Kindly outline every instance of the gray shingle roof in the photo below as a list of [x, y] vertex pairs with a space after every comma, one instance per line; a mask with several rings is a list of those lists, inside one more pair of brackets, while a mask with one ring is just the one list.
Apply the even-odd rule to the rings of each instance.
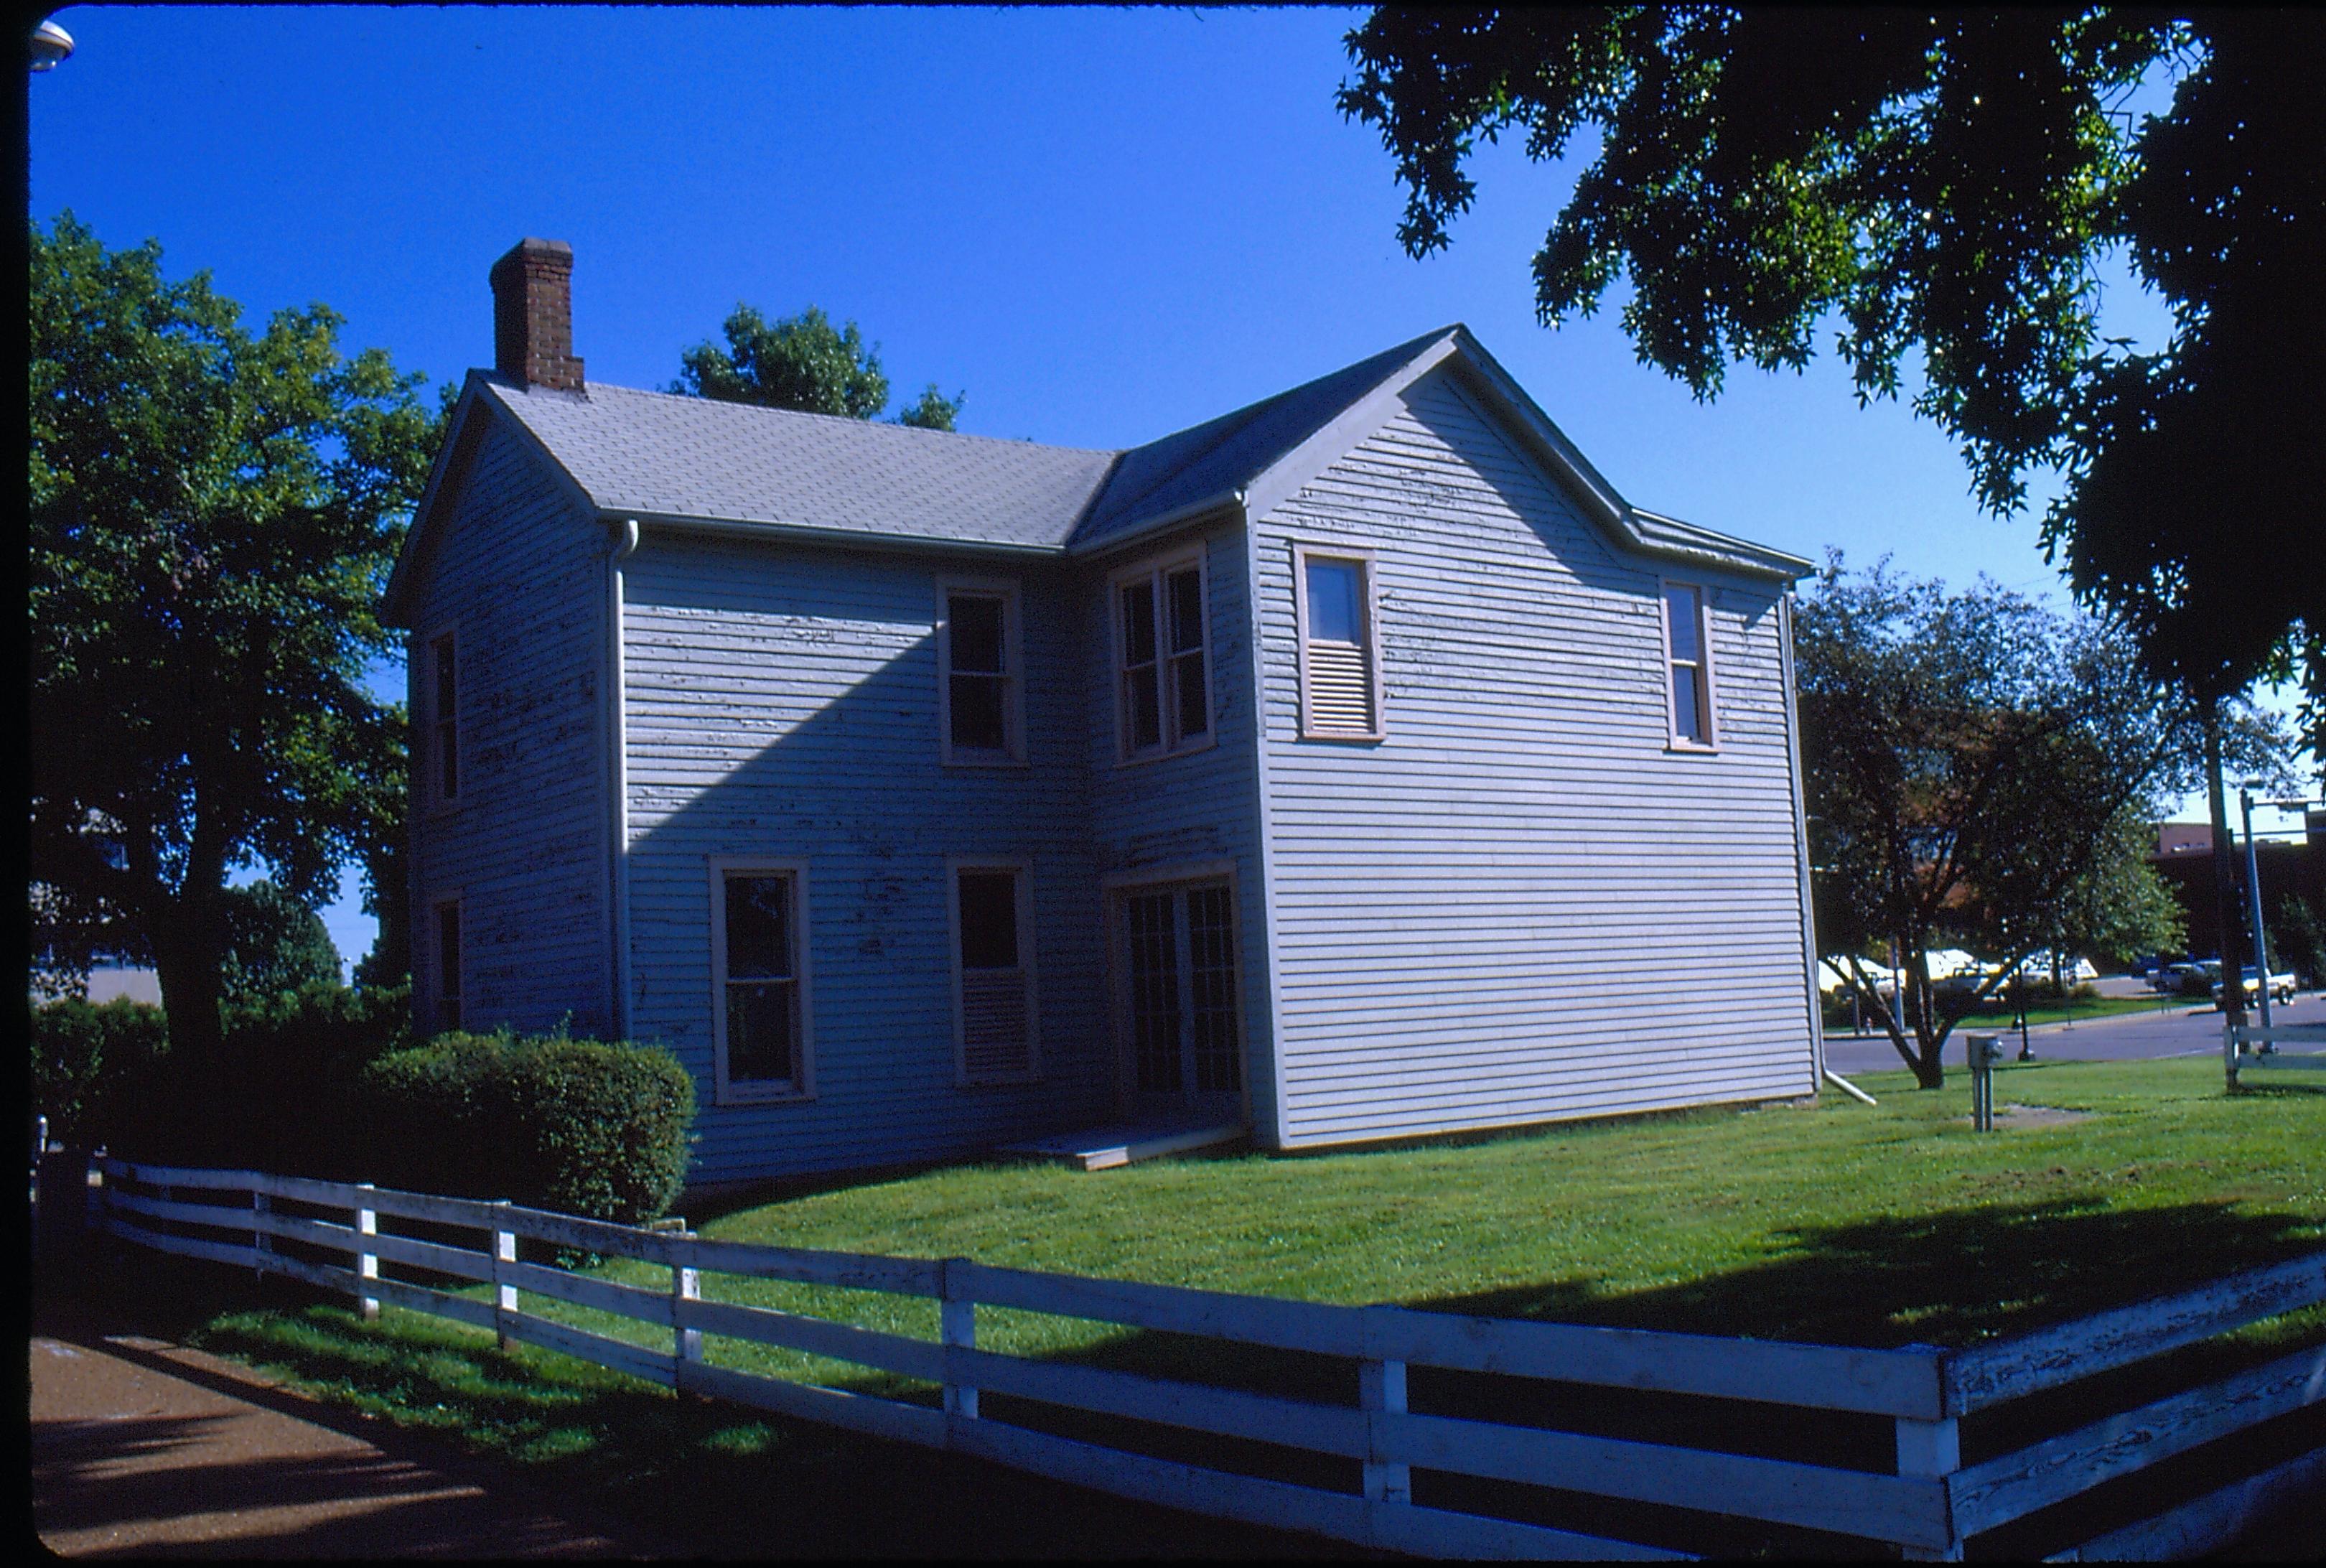
[[479, 374], [479, 389], [513, 413], [601, 509], [670, 517], [758, 522], [850, 532], [1053, 547], [1063, 544], [1114, 462], [1115, 454], [777, 410], [591, 383], [585, 397], [526, 388]]
[[[1602, 524], [1629, 548], [1792, 578], [1813, 569], [1807, 561], [1629, 506], [1458, 325], [1436, 331], [1251, 406], [1124, 452], [1091, 451], [911, 428], [590, 383], [584, 395], [526, 388], [484, 371], [470, 372], [471, 388], [518, 419], [600, 511], [652, 518], [717, 521], [961, 545], [1056, 550], [1101, 546], [1197, 506], [1245, 493], [1334, 423], [1454, 353], [1520, 423], [1538, 431], [1550, 462], [1596, 499]], [[389, 589], [392, 612], [433, 509], [427, 501]]]
[[583, 397], [526, 387], [479, 372], [478, 387], [516, 416], [600, 509], [962, 542], [1058, 548], [1126, 534], [1181, 507], [1242, 489], [1446, 332], [1432, 333], [1247, 407], [1125, 452], [1087, 451], [778, 410], [591, 383]]
[[1078, 546], [1135, 530], [1143, 523], [1224, 493], [1240, 490], [1455, 328], [1434, 331], [1265, 400], [1126, 452], [1073, 539]]

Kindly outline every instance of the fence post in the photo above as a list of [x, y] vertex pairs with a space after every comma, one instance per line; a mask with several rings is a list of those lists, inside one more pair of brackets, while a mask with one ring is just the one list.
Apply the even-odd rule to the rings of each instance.
[[1366, 1358], [1359, 1366], [1361, 1407], [1367, 1413], [1367, 1457], [1362, 1470], [1363, 1495], [1369, 1502], [1409, 1505], [1412, 1502], [1410, 1465], [1379, 1461], [1384, 1415], [1403, 1415], [1407, 1409], [1407, 1365], [1403, 1360]]
[[2239, 1087], [2238, 1062], [2238, 1031], [2235, 1026], [2224, 1023], [2223, 1031], [2223, 1054], [2227, 1089], [2234, 1091]]
[[[968, 1258], [949, 1258], [941, 1263], [941, 1343], [949, 1348], [973, 1349], [976, 1343], [974, 1302], [969, 1298]], [[975, 1420], [979, 1414], [978, 1388], [956, 1381], [953, 1356], [944, 1358], [944, 1409], [948, 1415]]]
[[[686, 1303], [701, 1300], [699, 1270], [690, 1264], [674, 1262], [672, 1265], [672, 1284], [675, 1362], [674, 1379], [675, 1388], [682, 1393], [688, 1391], [690, 1365], [702, 1361], [702, 1330], [686, 1325]], [[683, 1246], [693, 1242], [693, 1232], [683, 1232], [678, 1238]], [[683, 1256], [693, 1256], [692, 1246], [687, 1246]]]
[[[254, 1233], [254, 1271], [255, 1278], [263, 1281], [267, 1274], [273, 1248], [271, 1233], [255, 1225]], [[255, 1182], [252, 1190], [252, 1206], [255, 1216], [265, 1216], [271, 1212], [271, 1197]], [[263, 1218], [257, 1226], [264, 1226]]]
[[[515, 1285], [503, 1283], [503, 1265], [516, 1262], [516, 1237], [515, 1232], [496, 1227], [494, 1231], [494, 1258], [492, 1277], [496, 1289], [498, 1348], [506, 1353], [514, 1341], [509, 1321], [519, 1310], [518, 1290]], [[499, 1209], [511, 1208], [510, 1200], [496, 1200], [494, 1207]]]
[[[1929, 1421], [1901, 1417], [1896, 1421], [1896, 1458], [1898, 1473], [1903, 1477], [1931, 1479], [1941, 1482], [1960, 1468], [1958, 1426], [1955, 1417]], [[1961, 1561], [1964, 1546], [1954, 1529], [1950, 1498], [1941, 1503], [1948, 1545], [1939, 1548], [1913, 1545], [1902, 1546], [1902, 1556], [1910, 1561]]]
[[[356, 1271], [358, 1281], [376, 1280], [378, 1276], [378, 1259], [376, 1253], [359, 1251], [356, 1255]], [[355, 1211], [355, 1228], [359, 1236], [375, 1237], [377, 1231], [377, 1210], [368, 1207], [358, 1207]], [[378, 1297], [359, 1293], [358, 1297], [359, 1314], [363, 1321], [370, 1322], [378, 1321], [380, 1304]], [[368, 1191], [374, 1189], [374, 1182], [357, 1183], [358, 1191]]]

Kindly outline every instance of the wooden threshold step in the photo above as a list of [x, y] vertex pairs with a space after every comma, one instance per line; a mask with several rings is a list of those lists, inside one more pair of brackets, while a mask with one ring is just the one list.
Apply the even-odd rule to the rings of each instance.
[[1114, 1125], [1027, 1140], [1003, 1146], [1000, 1152], [1006, 1155], [1067, 1163], [1084, 1171], [1103, 1170], [1232, 1142], [1245, 1135], [1249, 1129], [1243, 1123], [1230, 1123], [1205, 1126]]

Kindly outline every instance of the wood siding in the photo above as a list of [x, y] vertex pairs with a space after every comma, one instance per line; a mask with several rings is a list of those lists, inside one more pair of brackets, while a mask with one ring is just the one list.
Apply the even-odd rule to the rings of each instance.
[[609, 911], [609, 788], [603, 705], [606, 537], [519, 435], [479, 409], [484, 423], [448, 523], [423, 566], [412, 609], [415, 656], [408, 660], [408, 706], [415, 716], [429, 713], [424, 639], [448, 629], [458, 633], [461, 779], [457, 804], [433, 806], [429, 726], [415, 723], [411, 835], [415, 1012], [424, 1018], [437, 995], [433, 901], [457, 890], [462, 901], [462, 1022], [469, 1029], [548, 1029], [569, 1018], [576, 1034], [604, 1034], [613, 1028]]
[[[1274, 1124], [1265, 882], [1259, 858], [1259, 798], [1245, 538], [1240, 525], [1210, 529], [1201, 540], [1206, 579], [1213, 743], [1199, 750], [1143, 761], [1117, 763], [1115, 625], [1107, 584], [1111, 573], [1148, 559], [1177, 559], [1191, 552], [1187, 538], [1122, 554], [1084, 572], [1081, 602], [1085, 612], [1086, 722], [1090, 810], [1087, 818], [1096, 872], [1102, 876], [1159, 874], [1180, 866], [1233, 864], [1239, 901], [1239, 980], [1243, 996], [1244, 1076], [1251, 1123], [1265, 1140]], [[1109, 1013], [1107, 1039], [1118, 1042], [1123, 1020]]]
[[[945, 766], [938, 729], [937, 587], [960, 564], [916, 555], [703, 539], [651, 528], [625, 571], [625, 638], [633, 1035], [669, 1046], [695, 1076], [702, 1102], [693, 1180], [713, 1182], [963, 1156], [1111, 1109], [1112, 1060], [1100, 1001], [1099, 895], [1087, 845], [1084, 628], [1080, 599], [1059, 565], [980, 569], [1021, 581], [1028, 766]], [[805, 937], [814, 979], [814, 1096], [797, 1102], [720, 1106], [712, 1093], [709, 860], [748, 855], [805, 861], [812, 872]], [[1038, 1083], [963, 1087], [957, 1081], [947, 856], [1021, 857], [1030, 863], [1042, 1076]]]
[[[1772, 583], [1622, 555], [1441, 371], [1417, 383], [1389, 423], [1256, 526], [1265, 736], [1287, 1144], [1321, 1143], [1805, 1094], [1816, 1088], [1777, 590]], [[1292, 565], [1295, 543], [1371, 547], [1377, 561], [1384, 739], [1371, 742], [1300, 739]], [[1719, 711], [1717, 752], [1670, 751], [1659, 576], [1703, 584]]]

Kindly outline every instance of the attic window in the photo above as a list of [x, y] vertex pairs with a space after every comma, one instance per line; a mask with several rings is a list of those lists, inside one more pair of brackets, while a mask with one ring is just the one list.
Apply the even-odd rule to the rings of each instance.
[[1379, 685], [1378, 640], [1374, 562], [1368, 552], [1317, 549], [1295, 546], [1296, 612], [1301, 658], [1301, 733], [1309, 739], [1377, 740], [1384, 735]]
[[1662, 587], [1669, 677], [1667, 689], [1672, 750], [1711, 750], [1716, 746], [1710, 651], [1702, 589], [1694, 585], [1667, 583]]

